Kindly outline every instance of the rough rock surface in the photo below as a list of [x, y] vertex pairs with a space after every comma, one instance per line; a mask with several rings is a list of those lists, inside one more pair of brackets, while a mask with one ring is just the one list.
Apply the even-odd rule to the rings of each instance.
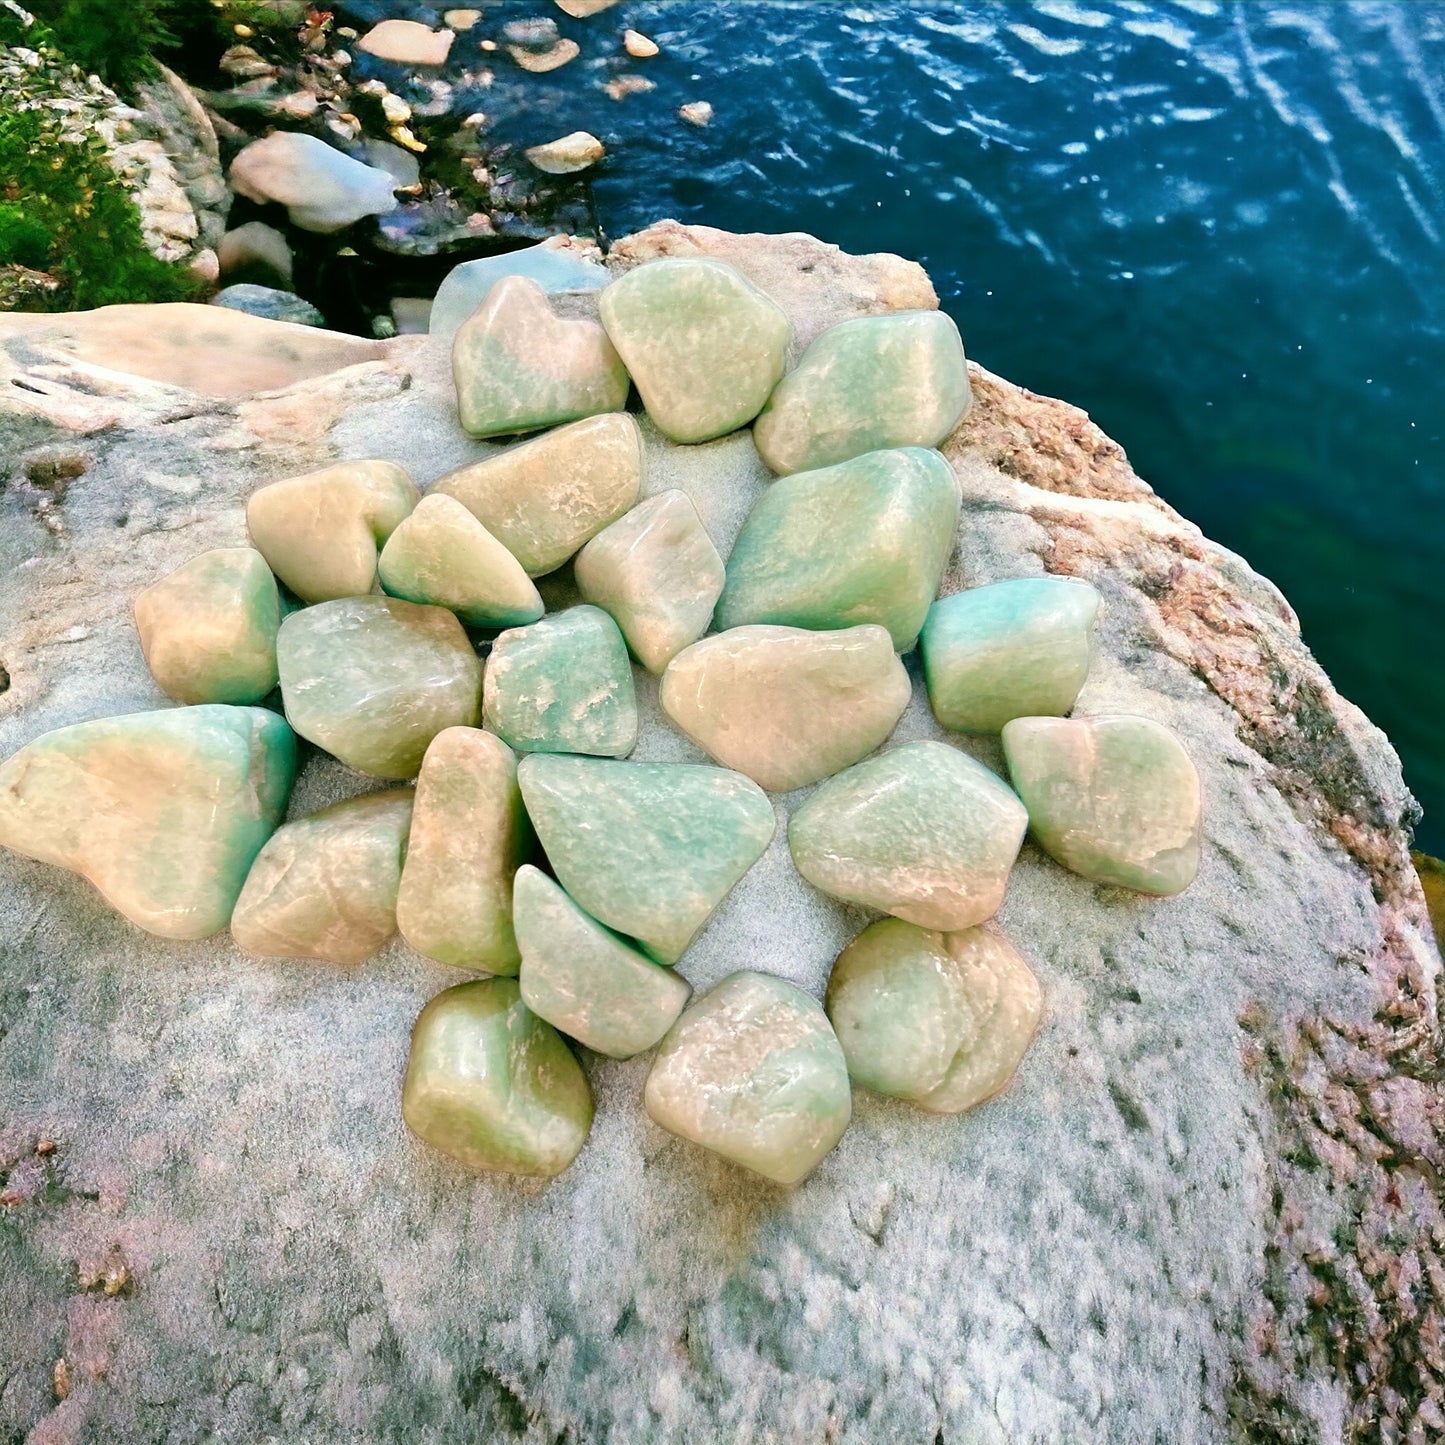
[[[852, 1128], [805, 1186], [783, 1194], [662, 1133], [639, 1108], [648, 1061], [585, 1060], [599, 1106], [591, 1138], [572, 1169], [547, 1185], [471, 1175], [408, 1137], [398, 1107], [410, 1025], [425, 1000], [462, 977], [394, 944], [358, 971], [245, 959], [225, 939], [177, 946], [141, 937], [76, 877], [0, 856], [0, 1319], [0, 1426], [0, 1438], [531, 1441], [1317, 1442], [1440, 1438], [1445, 1235], [1437, 1184], [1445, 1135], [1437, 955], [1406, 843], [1414, 808], [1387, 740], [1330, 686], [1276, 589], [1168, 508], [1084, 414], [972, 367], [975, 410], [945, 447], [965, 490], [959, 549], [945, 588], [1050, 570], [1089, 579], [1104, 593], [1100, 660], [1079, 701], [1082, 712], [1138, 711], [1176, 729], [1204, 777], [1206, 848], [1198, 882], [1165, 902], [1088, 884], [1024, 846], [999, 923], [1040, 978], [1046, 1007], [1038, 1038], [1008, 1091], [974, 1113], [942, 1119], [860, 1092]], [[0, 755], [59, 723], [160, 704], [128, 620], [132, 594], [204, 548], [243, 544], [242, 498], [258, 484], [347, 457], [394, 457], [423, 483], [494, 450], [456, 427], [444, 357], [410, 336], [373, 358], [266, 395], [213, 397], [10, 349], [0, 390], [0, 680]], [[613, 248], [615, 268], [661, 254], [715, 254], [738, 266], [790, 311], [799, 348], [832, 320], [935, 302], [924, 274], [896, 257], [849, 258], [806, 237], [743, 238], [666, 223]], [[819, 996], [836, 952], [866, 921], [796, 879], [782, 830], [680, 966], [700, 993], [740, 966], [771, 970]], [[647, 428], [650, 492], [686, 489], [724, 553], [766, 478], [747, 433], [678, 450]], [[291, 802], [296, 817], [366, 785], [313, 759]], [[652, 684], [639, 672], [643, 759], [698, 758], [658, 721]], [[899, 740], [936, 735], [916, 673]], [[550, 607], [575, 601], [565, 569], [541, 584]], [[956, 742], [997, 769], [996, 740]]]

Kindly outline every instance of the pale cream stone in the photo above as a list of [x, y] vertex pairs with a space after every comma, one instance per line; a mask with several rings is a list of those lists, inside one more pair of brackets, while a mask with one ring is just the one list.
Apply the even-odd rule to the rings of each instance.
[[618, 3], [618, 0], [556, 0], [557, 6], [572, 18], [581, 19], [588, 18], [609, 8]]
[[396, 64], [415, 66], [440, 66], [446, 63], [454, 38], [453, 32], [447, 28], [436, 32], [422, 23], [401, 19], [386, 19], [377, 24], [358, 40], [358, 48], [376, 57]]
[[885, 741], [908, 705], [912, 687], [886, 628], [872, 624], [828, 632], [773, 625], [742, 626], [704, 639], [680, 652], [668, 666], [661, 683], [660, 702], [665, 714], [689, 737], [722, 764], [745, 774], [769, 791], [785, 792], [814, 783], [858, 762]]
[[570, 174], [586, 169], [604, 157], [606, 150], [602, 142], [588, 132], [579, 130], [552, 141], [526, 149], [525, 156], [537, 169], [550, 174]]
[[699, 128], [707, 127], [714, 117], [714, 108], [710, 102], [703, 101], [687, 102], [679, 107], [677, 113], [680, 119], [689, 124]]
[[292, 222], [303, 229], [320, 233], [334, 233], [369, 215], [387, 214], [397, 208], [394, 178], [385, 170], [360, 162], [315, 136], [296, 131], [277, 131], [242, 148], [227, 173], [233, 190], [258, 203], [276, 201], [286, 206]]
[[520, 45], [508, 45], [506, 48], [513, 59], [522, 69], [534, 73], [547, 73], [561, 67], [577, 57], [580, 52], [579, 44], [568, 38], [561, 38], [545, 50], [532, 50]]
[[659, 54], [659, 46], [648, 36], [634, 29], [629, 28], [624, 32], [623, 41], [626, 53], [634, 58], [650, 58]]

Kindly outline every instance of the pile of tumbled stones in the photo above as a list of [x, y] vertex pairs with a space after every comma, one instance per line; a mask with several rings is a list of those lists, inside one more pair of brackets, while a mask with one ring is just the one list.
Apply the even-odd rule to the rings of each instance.
[[[617, 1059], [657, 1047], [644, 1090], [645, 1109], [663, 1127], [784, 1185], [802, 1180], [837, 1143], [851, 1117], [850, 1079], [940, 1113], [964, 1111], [1002, 1090], [1034, 1036], [1041, 990], [1027, 963], [990, 927], [1027, 828], [1054, 860], [1092, 880], [1164, 896], [1186, 888], [1199, 865], [1200, 803], [1197, 771], [1171, 732], [1143, 717], [1069, 717], [1089, 668], [1100, 595], [1081, 581], [1049, 576], [998, 582], [934, 600], [956, 537], [961, 487], [938, 450], [970, 404], [962, 341], [947, 315], [917, 310], [848, 320], [821, 333], [785, 376], [788, 317], [737, 270], [712, 258], [667, 258], [636, 267], [601, 291], [598, 320], [562, 317], [534, 279], [499, 279], [454, 338], [453, 364], [461, 423], [475, 437], [553, 429], [439, 479], [424, 498], [400, 465], [362, 459], [261, 487], [246, 507], [251, 547], [208, 551], [139, 594], [134, 615], [150, 672], [179, 708], [81, 723], [44, 734], [0, 766], [0, 844], [83, 874], [131, 921], [167, 938], [196, 939], [227, 928], [247, 953], [356, 964], [397, 932], [424, 956], [483, 977], [445, 990], [416, 1019], [402, 1099], [406, 1123], [424, 1140], [473, 1167], [551, 1176], [583, 1148], [594, 1110], [586, 1075], [562, 1035]], [[788, 846], [801, 877], [831, 897], [881, 912], [837, 957], [823, 1003], [760, 971], [735, 972], [696, 1002], [674, 964], [774, 835], [772, 793], [816, 786], [788, 821]], [[634, 384], [655, 427], [678, 444], [701, 443], [752, 423], [757, 452], [779, 477], [752, 508], [725, 566], [685, 492], [644, 493], [642, 434], [624, 406]], [[924, 740], [882, 750], [911, 697], [901, 654], [917, 644], [935, 717], [947, 730], [1001, 734], [1012, 787], [955, 746]], [[416, 785], [363, 795], [284, 824], [300, 736], [361, 773]], [[631, 659], [659, 677], [662, 711], [719, 766], [631, 762], [638, 722]], [[572, 561], [583, 604], [547, 616], [533, 580]], [[259, 705], [278, 685], [286, 717]]]

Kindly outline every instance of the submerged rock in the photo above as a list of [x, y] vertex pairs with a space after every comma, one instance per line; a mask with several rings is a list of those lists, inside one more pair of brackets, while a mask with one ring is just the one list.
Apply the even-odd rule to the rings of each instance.
[[143, 929], [169, 939], [200, 939], [225, 929], [253, 859], [284, 814], [297, 764], [295, 738], [281, 717], [261, 708], [208, 705], [134, 714], [79, 723], [44, 733], [0, 764], [0, 847], [76, 872], [92, 883], [115, 909]]
[[320, 327], [325, 325], [325, 319], [321, 311], [300, 296], [288, 291], [251, 283], [237, 283], [224, 288], [211, 299], [210, 305], [225, 307], [265, 319], [302, 325]]
[[527, 148], [524, 153], [533, 166], [546, 173], [560, 175], [571, 174], [587, 169], [605, 156], [606, 150], [601, 141], [588, 132], [579, 130], [552, 141]]
[[711, 103], [706, 101], [686, 102], [678, 107], [677, 116], [688, 124], [701, 128], [708, 126], [714, 117], [714, 109]]
[[537, 49], [519, 45], [508, 45], [506, 49], [516, 63], [523, 69], [533, 73], [547, 73], [561, 67], [577, 57], [581, 50], [576, 42], [567, 38], [560, 38], [545, 48]]
[[599, 290], [609, 282], [609, 271], [589, 254], [586, 245], [570, 242], [568, 238], [552, 238], [543, 242], [514, 251], [462, 263], [450, 270], [438, 289], [430, 312], [429, 327], [432, 336], [449, 342], [463, 322], [473, 314], [497, 281], [508, 276], [525, 276], [537, 282], [546, 293]]
[[231, 185], [239, 194], [259, 203], [274, 201], [286, 205], [291, 221], [302, 229], [323, 233], [337, 232], [365, 217], [385, 214], [397, 208], [394, 178], [386, 171], [361, 163], [315, 137], [300, 132], [278, 131], [241, 149], [228, 171]]

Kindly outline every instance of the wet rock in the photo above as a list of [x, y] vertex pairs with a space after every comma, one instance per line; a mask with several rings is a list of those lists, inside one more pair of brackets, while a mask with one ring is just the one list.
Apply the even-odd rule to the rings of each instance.
[[325, 325], [325, 318], [317, 308], [300, 296], [292, 292], [252, 283], [237, 283], [223, 289], [211, 299], [211, 305], [229, 308], [265, 319], [301, 325], [321, 327]]
[[446, 29], [435, 31], [422, 23], [401, 19], [386, 19], [376, 25], [359, 39], [357, 48], [380, 59], [404, 66], [440, 66], [446, 64], [454, 38], [453, 32]]
[[659, 53], [659, 46], [646, 35], [634, 29], [627, 29], [624, 33], [623, 42], [626, 53], [635, 58], [651, 58]]
[[220, 271], [223, 276], [234, 276], [238, 280], [262, 280], [275, 283], [287, 290], [292, 285], [294, 262], [292, 250], [283, 233], [263, 222], [253, 221], [226, 232], [221, 240], [218, 251]]
[[557, 6], [572, 18], [585, 19], [612, 7], [619, 0], [556, 0]]
[[274, 201], [286, 205], [292, 224], [313, 232], [328, 233], [340, 230], [367, 216], [386, 214], [397, 207], [394, 178], [388, 172], [355, 160], [321, 140], [303, 133], [278, 131], [241, 149], [230, 166], [230, 183], [237, 192], [258, 203]]
[[710, 124], [714, 116], [714, 109], [710, 102], [703, 101], [685, 103], [679, 106], [677, 113], [680, 119], [694, 127], [703, 128]]
[[572, 174], [587, 169], [605, 156], [606, 150], [601, 141], [589, 132], [578, 130], [552, 141], [527, 148], [524, 153], [533, 166], [548, 174], [561, 175]]
[[574, 40], [559, 37], [553, 44], [544, 49], [532, 49], [518, 45], [510, 45], [506, 47], [513, 60], [523, 69], [533, 73], [547, 73], [561, 67], [577, 57], [581, 49]]

